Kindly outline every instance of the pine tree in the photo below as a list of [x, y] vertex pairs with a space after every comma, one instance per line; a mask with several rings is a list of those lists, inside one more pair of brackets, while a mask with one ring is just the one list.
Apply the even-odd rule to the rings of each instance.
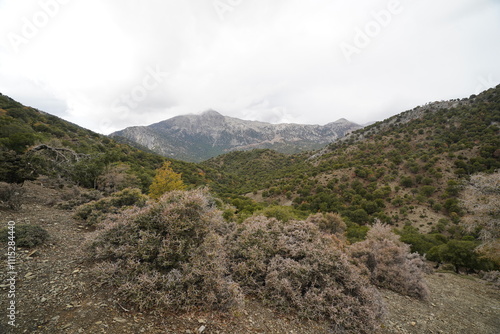
[[181, 174], [174, 172], [170, 166], [171, 162], [166, 161], [161, 168], [157, 170], [153, 181], [149, 189], [149, 196], [154, 199], [158, 199], [165, 193], [169, 191], [176, 190], [182, 190], [186, 187], [181, 178]]

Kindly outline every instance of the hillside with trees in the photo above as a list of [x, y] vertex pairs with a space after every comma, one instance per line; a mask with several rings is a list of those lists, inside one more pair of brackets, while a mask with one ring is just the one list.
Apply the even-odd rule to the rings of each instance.
[[107, 192], [121, 190], [127, 187], [138, 187], [144, 191], [148, 190], [157, 169], [166, 161], [171, 161], [176, 172], [183, 173], [186, 184], [197, 185], [206, 183], [201, 170], [194, 164], [176, 160], [169, 160], [156, 154], [137, 149], [86, 129], [34, 108], [26, 107], [4, 95], [0, 95], [0, 181], [12, 183], [21, 183], [26, 180], [33, 180], [42, 175], [67, 180], [87, 188], [93, 188]]
[[[462, 248], [473, 249], [479, 242], [481, 231], [468, 228], [464, 225], [468, 210], [461, 197], [472, 176], [481, 173], [497, 181], [500, 164], [500, 88], [496, 87], [471, 98], [447, 102], [438, 102], [419, 107], [357, 131], [323, 150], [299, 155], [287, 156], [264, 150], [249, 152], [237, 152], [211, 159], [201, 164], [218, 172], [211, 177], [218, 180], [214, 189], [231, 199], [237, 213], [261, 209], [241, 196], [265, 202], [269, 205], [290, 205], [296, 210], [312, 213], [319, 212], [338, 212], [348, 223], [347, 236], [353, 241], [363, 239], [369, 225], [376, 220], [398, 228], [404, 239], [423, 255], [432, 248], [452, 240], [468, 239], [461, 243]], [[494, 216], [498, 228], [498, 211]], [[434, 255], [435, 260], [443, 260], [440, 256]]]
[[[443, 331], [448, 317], [455, 320], [456, 332], [468, 332], [489, 333], [500, 325], [494, 316], [498, 307], [500, 215], [498, 201], [500, 197], [500, 86], [466, 99], [432, 103], [410, 110], [355, 132], [321, 150], [290, 155], [267, 149], [231, 152], [197, 164], [164, 158], [103, 136], [36, 109], [26, 107], [5, 96], [0, 95], [0, 213], [2, 220], [0, 238], [6, 242], [14, 233], [7, 221], [16, 221], [16, 241], [20, 251], [20, 296], [27, 302], [20, 306], [20, 330], [36, 333], [74, 331], [121, 333], [152, 332], [280, 333], [284, 330], [305, 333], [385, 333]], [[469, 302], [463, 306], [445, 292], [446, 282], [451, 282]], [[435, 314], [437, 319], [414, 319], [412, 314]], [[460, 275], [473, 274], [465, 284]], [[464, 318], [475, 317], [468, 323], [459, 322]], [[0, 279], [8, 279], [2, 271]]]

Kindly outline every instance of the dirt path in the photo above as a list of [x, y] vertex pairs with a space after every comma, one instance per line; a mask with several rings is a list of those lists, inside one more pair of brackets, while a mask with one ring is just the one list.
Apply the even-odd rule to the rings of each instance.
[[[32, 250], [17, 249], [16, 311], [16, 329], [7, 324], [8, 293], [6, 263], [6, 257], [2, 257], [2, 269], [0, 273], [0, 307], [2, 314], [0, 325], [0, 333], [171, 333], [212, 334], [282, 333], [309, 334], [330, 333], [327, 324], [300, 320], [292, 315], [280, 315], [254, 301], [248, 300], [244, 309], [230, 314], [209, 313], [171, 314], [167, 313], [143, 314], [127, 310], [117, 302], [111, 291], [94, 286], [88, 272], [88, 265], [82, 261], [81, 245], [88, 232], [71, 218], [73, 212], [55, 209], [44, 204], [48, 201], [57, 199], [60, 192], [33, 184], [29, 184], [29, 196], [20, 211], [0, 210], [0, 221], [3, 227], [11, 219], [17, 224], [28, 223], [42, 226], [50, 233], [50, 240], [45, 244]], [[455, 333], [500, 334], [500, 291], [476, 278], [459, 276], [449, 273], [440, 273], [427, 276], [432, 296], [427, 303], [386, 291], [382, 292], [389, 312], [379, 333]]]

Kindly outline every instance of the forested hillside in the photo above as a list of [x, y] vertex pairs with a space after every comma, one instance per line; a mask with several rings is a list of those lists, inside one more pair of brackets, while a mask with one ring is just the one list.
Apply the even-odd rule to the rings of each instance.
[[472, 244], [478, 244], [479, 231], [465, 231], [461, 222], [468, 213], [460, 196], [469, 182], [470, 176], [476, 173], [487, 173], [493, 179], [497, 178], [500, 165], [500, 86], [469, 98], [446, 102], [437, 102], [413, 109], [355, 132], [321, 151], [289, 156], [266, 150], [247, 152], [236, 152], [209, 160], [201, 164], [218, 172], [210, 177], [218, 182], [213, 187], [223, 196], [231, 199], [235, 214], [248, 215], [263, 208], [247, 198], [265, 202], [269, 205], [291, 205], [296, 210], [307, 212], [339, 212], [349, 225], [347, 235], [353, 241], [362, 239], [370, 224], [377, 220], [400, 228], [404, 238], [422, 253], [427, 253], [432, 247], [445, 244], [450, 240], [468, 239], [469, 244], [460, 246], [474, 248]]
[[[0, 181], [19, 183], [28, 180], [36, 179], [39, 175], [43, 175], [70, 180], [79, 185], [90, 188], [118, 190], [128, 187], [138, 187], [146, 191], [151, 182], [156, 170], [166, 159], [156, 154], [146, 152], [85, 129], [54, 116], [36, 109], [24, 106], [4, 95], [0, 95]], [[175, 169], [184, 175], [184, 180], [187, 184], [198, 185], [205, 182], [199, 168], [194, 164], [172, 160]]]
[[[0, 239], [7, 240], [13, 233], [10, 221], [15, 222], [17, 246], [36, 249], [22, 254], [23, 283], [19, 293], [28, 303], [20, 307], [21, 328], [38, 333], [84, 328], [97, 333], [105, 322], [111, 324], [109, 333], [146, 331], [143, 326], [154, 326], [149, 332], [164, 333], [166, 324], [154, 321], [168, 319], [169, 327], [191, 333], [194, 321], [200, 333], [210, 328], [222, 333], [246, 333], [255, 326], [252, 316], [267, 313], [264, 333], [282, 333], [283, 324], [294, 333], [400, 333], [402, 326], [412, 333], [441, 331], [448, 318], [475, 318], [474, 329], [486, 334], [496, 327], [497, 292], [486, 280], [498, 285], [500, 262], [500, 86], [467, 99], [433, 103], [403, 113], [359, 130], [321, 150], [289, 155], [266, 149], [232, 152], [198, 164], [169, 159], [115, 141], [0, 95], [0, 213], [9, 226], [0, 227]], [[448, 298], [441, 285], [449, 283], [442, 275], [426, 282], [432, 266], [446, 272], [481, 273], [480, 292], [468, 291], [464, 282], [456, 283], [477, 309]], [[408, 299], [420, 315], [440, 311], [439, 319], [424, 320], [406, 316]], [[119, 316], [101, 318], [103, 304]], [[384, 321], [386, 301], [392, 309], [391, 321]], [[74, 316], [69, 324], [58, 323], [61, 314]], [[207, 314], [195, 322], [191, 317], [193, 311]], [[456, 330], [470, 332], [470, 320]], [[465, 313], [448, 315], [450, 307]], [[66, 275], [56, 278], [54, 269]], [[115, 300], [117, 305], [109, 306], [105, 301]], [[286, 314], [292, 322], [275, 315]], [[85, 309], [86, 318], [76, 314]], [[143, 315], [154, 319], [146, 322]]]

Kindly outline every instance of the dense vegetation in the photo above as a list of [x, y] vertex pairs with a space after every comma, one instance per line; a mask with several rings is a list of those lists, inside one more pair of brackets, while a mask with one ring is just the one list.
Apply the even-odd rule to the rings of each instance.
[[[307, 154], [289, 156], [266, 150], [258, 150], [251, 152], [235, 152], [206, 161], [201, 165], [217, 171], [217, 175], [210, 177], [217, 181], [214, 189], [236, 208], [235, 213], [245, 217], [263, 208], [247, 197], [265, 201], [269, 205], [290, 204], [300, 212], [338, 212], [348, 224], [347, 236], [352, 242], [364, 239], [368, 230], [365, 226], [377, 220], [394, 226], [407, 227], [399, 232], [415, 251], [425, 254], [433, 247], [442, 245], [452, 252], [455, 248], [445, 246], [449, 241], [460, 240], [477, 243], [480, 234], [479, 230], [464, 228], [464, 217], [469, 212], [460, 197], [466, 184], [471, 176], [478, 173], [494, 174], [500, 167], [500, 87], [466, 99], [432, 103], [403, 113], [355, 132], [324, 150]], [[473, 261], [463, 267], [491, 268], [491, 263], [478, 265], [482, 261]], [[445, 256], [434, 259], [450, 259]]]
[[[122, 301], [140, 311], [160, 307], [176, 311], [202, 307], [228, 310], [239, 306], [244, 295], [250, 295], [266, 304], [304, 317], [329, 321], [334, 331], [349, 333], [371, 332], [378, 326], [383, 307], [376, 288], [389, 289], [408, 296], [425, 299], [429, 293], [423, 277], [425, 267], [422, 256], [438, 264], [445, 263], [457, 271], [495, 270], [499, 268], [500, 123], [500, 86], [468, 99], [431, 104], [411, 110], [358, 131], [320, 151], [288, 155], [269, 150], [234, 152], [197, 164], [166, 159], [84, 129], [0, 95], [0, 200], [6, 209], [17, 209], [22, 203], [22, 182], [45, 175], [94, 190], [67, 203], [59, 203], [61, 208], [76, 208], [75, 217], [94, 230], [85, 248], [98, 282], [113, 287]], [[27, 226], [19, 231], [29, 247], [42, 243], [49, 236], [42, 230]]]
[[[265, 149], [243, 152], [232, 152], [198, 164], [170, 160], [110, 139], [35, 109], [24, 106], [0, 94], [0, 180], [11, 184], [45, 175], [67, 180], [84, 187], [97, 189], [106, 195], [129, 188], [138, 188], [144, 193], [150, 192], [154, 177], [160, 173], [165, 163], [172, 169], [166, 174], [177, 176], [177, 183], [190, 189], [205, 185], [222, 201], [218, 203], [226, 220], [240, 222], [256, 214], [285, 221], [305, 219], [309, 214], [330, 213], [337, 214], [345, 225], [345, 236], [351, 243], [364, 240], [371, 225], [376, 221], [392, 225], [412, 250], [440, 262], [451, 262], [468, 270], [497, 268], [500, 261], [494, 255], [497, 237], [497, 214], [493, 211], [490, 225], [471, 224], [470, 209], [461, 197], [469, 180], [477, 174], [492, 175], [500, 168], [500, 88], [496, 87], [466, 99], [432, 103], [400, 114], [357, 131], [320, 151], [288, 155]], [[13, 208], [19, 204], [10, 186], [5, 186], [3, 202]], [[483, 244], [486, 231], [491, 236], [481, 255], [474, 251], [479, 244]], [[455, 261], [452, 253], [470, 254], [471, 260], [465, 262]], [[162, 191], [154, 197], [160, 198]]]
[[[25, 180], [35, 179], [38, 175], [47, 175], [70, 180], [81, 186], [107, 191], [114, 191], [133, 186], [147, 191], [155, 174], [155, 170], [161, 166], [166, 159], [155, 154], [142, 151], [125, 144], [119, 143], [109, 138], [65, 121], [57, 117], [23, 105], [0, 93], [0, 181], [19, 184]], [[189, 185], [198, 185], [206, 183], [203, 171], [194, 164], [180, 161], [172, 161], [172, 166], [178, 173], [182, 173], [184, 182]]]

